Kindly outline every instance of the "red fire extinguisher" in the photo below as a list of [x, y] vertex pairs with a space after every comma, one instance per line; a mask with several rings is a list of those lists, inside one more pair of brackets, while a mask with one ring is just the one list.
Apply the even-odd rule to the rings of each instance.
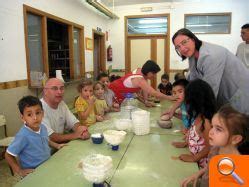
[[107, 61], [112, 61], [112, 48], [110, 44], [107, 49]]

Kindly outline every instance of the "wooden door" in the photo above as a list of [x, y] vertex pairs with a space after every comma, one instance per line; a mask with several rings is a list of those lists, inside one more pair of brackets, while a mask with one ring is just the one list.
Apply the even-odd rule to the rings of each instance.
[[105, 61], [106, 57], [105, 53], [106, 49], [105, 48], [105, 34], [101, 32], [94, 30], [93, 31], [93, 47], [94, 45], [93, 52], [93, 64], [94, 62], [93, 69], [93, 74], [95, 81], [100, 72], [105, 72], [106, 70], [106, 65]]
[[135, 69], [140, 67], [141, 68], [144, 63], [148, 60], [153, 60], [160, 66], [161, 70], [157, 75], [157, 76], [151, 83], [151, 85], [155, 88], [157, 88], [158, 83], [160, 82], [161, 76], [164, 73], [169, 69], [167, 64], [166, 61], [166, 43], [167, 39], [164, 35], [164, 37], [157, 36], [159, 37], [152, 37], [148, 36], [150, 37], [143, 37], [141, 38], [137, 37], [133, 37], [128, 39], [128, 54], [129, 52], [128, 59], [128, 67], [125, 68], [131, 71]]

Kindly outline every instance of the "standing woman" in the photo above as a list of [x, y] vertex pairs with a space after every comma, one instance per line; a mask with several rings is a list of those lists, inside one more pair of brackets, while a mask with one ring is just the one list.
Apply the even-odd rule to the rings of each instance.
[[125, 97], [124, 97], [126, 93], [136, 93], [142, 90], [144, 99], [145, 106], [149, 106], [147, 101], [148, 95], [149, 94], [158, 98], [170, 100], [174, 100], [174, 97], [165, 95], [154, 89], [149, 85], [147, 81], [148, 79], [153, 80], [153, 79], [160, 70], [160, 68], [154, 61], [150, 60], [148, 60], [143, 66], [142, 68], [138, 68], [129, 73], [122, 77], [110, 83], [109, 87], [115, 94], [120, 104], [123, 101]]
[[202, 41], [197, 38], [192, 32], [184, 28], [177, 31], [172, 38], [172, 41], [179, 56], [181, 56], [183, 60], [188, 58], [189, 62], [189, 69], [190, 73], [188, 77], [190, 81], [198, 78], [203, 80], [209, 83], [212, 88], [214, 92], [219, 106], [221, 106], [229, 102], [234, 108], [243, 113], [249, 114], [249, 70], [245, 66], [238, 58], [225, 48], [220, 46]]

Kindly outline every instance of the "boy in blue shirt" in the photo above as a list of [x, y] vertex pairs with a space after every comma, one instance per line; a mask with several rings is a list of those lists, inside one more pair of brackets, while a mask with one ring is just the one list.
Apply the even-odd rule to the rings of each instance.
[[[15, 138], [8, 148], [5, 154], [5, 158], [12, 169], [14, 173], [16, 173], [22, 177], [23, 177], [34, 171], [34, 169], [38, 166], [47, 160], [51, 156], [50, 149], [49, 145], [57, 149], [59, 149], [65, 145], [63, 144], [58, 144], [49, 140], [47, 130], [45, 126], [41, 123], [43, 116], [43, 110], [41, 101], [37, 98], [33, 96], [27, 96], [18, 101], [18, 105], [21, 116], [21, 118], [24, 123], [23, 127], [19, 131], [16, 135]], [[18, 156], [18, 161], [16, 160]]]

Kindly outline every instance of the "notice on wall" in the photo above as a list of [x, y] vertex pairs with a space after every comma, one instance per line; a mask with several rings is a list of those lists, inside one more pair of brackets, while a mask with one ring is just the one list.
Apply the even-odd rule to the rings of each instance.
[[31, 71], [30, 74], [31, 86], [34, 87], [42, 87], [43, 73], [44, 72], [36, 71]]

